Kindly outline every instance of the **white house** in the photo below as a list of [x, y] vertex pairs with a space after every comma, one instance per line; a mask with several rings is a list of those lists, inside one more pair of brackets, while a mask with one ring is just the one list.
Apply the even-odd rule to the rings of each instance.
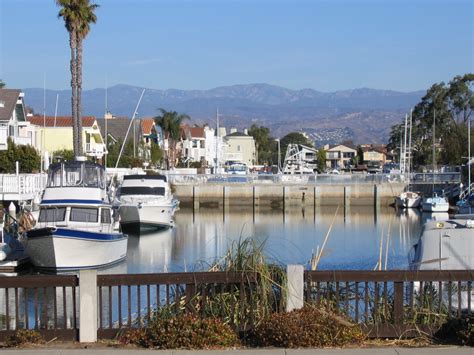
[[24, 107], [24, 93], [16, 89], [0, 89], [0, 150], [6, 150], [8, 138], [11, 138], [15, 144], [24, 145], [34, 145], [34, 129], [27, 120]]
[[248, 166], [255, 165], [256, 161], [256, 148], [254, 138], [248, 134], [247, 130], [244, 130], [244, 132], [239, 132], [234, 129], [231, 129], [231, 133], [225, 136], [224, 139], [227, 145], [225, 157], [225, 161], [231, 162], [239, 162], [244, 163]]

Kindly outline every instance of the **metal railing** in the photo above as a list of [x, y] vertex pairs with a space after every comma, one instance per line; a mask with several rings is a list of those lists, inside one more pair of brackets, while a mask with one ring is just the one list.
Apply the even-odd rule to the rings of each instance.
[[36, 194], [41, 192], [44, 188], [46, 186], [47, 176], [46, 174], [21, 174], [17, 175], [13, 174], [0, 174], [0, 193], [3, 194]]

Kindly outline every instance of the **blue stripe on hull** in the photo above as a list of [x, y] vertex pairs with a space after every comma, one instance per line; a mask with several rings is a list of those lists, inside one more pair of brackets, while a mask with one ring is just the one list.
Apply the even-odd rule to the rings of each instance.
[[128, 237], [122, 233], [102, 233], [86, 231], [69, 229], [63, 228], [57, 228], [55, 231], [54, 228], [42, 228], [40, 229], [34, 229], [27, 233], [27, 237], [32, 239], [46, 237], [51, 236], [58, 237], [62, 237], [69, 238], [67, 237], [82, 239], [102, 241], [114, 241], [123, 239]]

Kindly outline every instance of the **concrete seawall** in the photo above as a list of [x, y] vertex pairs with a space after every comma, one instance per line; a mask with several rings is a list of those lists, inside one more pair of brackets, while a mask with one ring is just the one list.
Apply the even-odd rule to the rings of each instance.
[[262, 206], [283, 207], [287, 206], [324, 205], [387, 206], [394, 202], [394, 198], [404, 190], [405, 184], [397, 183], [375, 184], [353, 184], [349, 185], [337, 184], [290, 184], [231, 184], [208, 183], [204, 184], [174, 184], [175, 195], [183, 206], [193, 206], [197, 209], [201, 206]]

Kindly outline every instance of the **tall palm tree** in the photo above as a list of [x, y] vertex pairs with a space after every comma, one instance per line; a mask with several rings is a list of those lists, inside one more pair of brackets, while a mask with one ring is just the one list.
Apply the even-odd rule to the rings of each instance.
[[100, 5], [95, 4], [91, 4], [89, 0], [55, 0], [60, 9], [58, 16], [63, 18], [67, 30], [69, 34], [69, 41], [71, 52], [70, 68], [71, 74], [71, 84], [72, 92], [71, 99], [73, 123], [73, 143], [75, 156], [81, 156], [83, 153], [82, 136], [82, 115], [81, 104], [82, 82], [82, 63], [83, 41], [89, 32], [91, 23], [96, 23], [97, 18], [94, 12]]
[[167, 168], [173, 168], [175, 164], [176, 160], [176, 143], [180, 138], [181, 130], [181, 126], [184, 120], [190, 119], [190, 116], [183, 114], [179, 114], [175, 111], [167, 111], [162, 108], [160, 108], [161, 115], [154, 117], [155, 123], [160, 126], [164, 134], [164, 138], [168, 140], [169, 145], [168, 147], [168, 151], [165, 151], [167, 163]]

